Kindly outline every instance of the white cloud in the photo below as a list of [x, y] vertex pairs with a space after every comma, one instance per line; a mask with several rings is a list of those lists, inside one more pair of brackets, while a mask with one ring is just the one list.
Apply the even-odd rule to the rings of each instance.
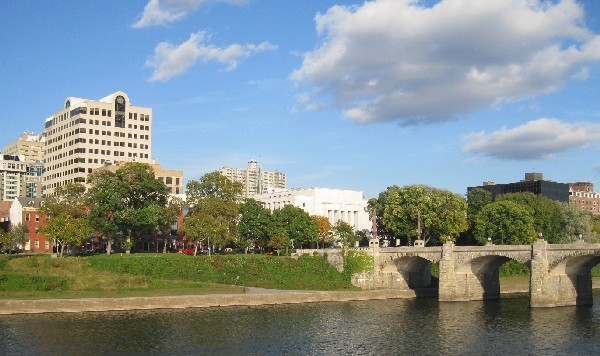
[[253, 54], [269, 50], [273, 50], [277, 47], [267, 42], [263, 42], [259, 44], [232, 44], [226, 47], [217, 47], [206, 43], [208, 37], [205, 32], [201, 31], [196, 33], [192, 33], [188, 40], [177, 46], [167, 42], [162, 42], [157, 45], [153, 56], [146, 61], [145, 66], [155, 69], [149, 80], [164, 82], [169, 80], [174, 77], [184, 74], [195, 64], [200, 60], [207, 62], [213, 61], [219, 63], [227, 65], [227, 70], [232, 70], [236, 68], [240, 60], [248, 57]]
[[195, 10], [200, 6], [204, 4], [219, 2], [221, 3], [236, 4], [244, 3], [247, 0], [150, 0], [144, 8], [143, 13], [139, 16], [139, 20], [132, 25], [132, 27], [137, 28], [166, 25], [180, 20]]
[[533, 159], [551, 159], [557, 153], [571, 149], [586, 147], [593, 143], [600, 143], [600, 124], [580, 123], [566, 123], [554, 118], [541, 118], [512, 129], [504, 128], [486, 135], [485, 132], [471, 133], [466, 139], [465, 151], [480, 153], [484, 155], [502, 159], [528, 160]]
[[584, 10], [573, 0], [562, 0], [555, 3], [538, 0], [442, 0], [432, 7], [425, 7], [415, 0], [374, 0], [359, 6], [334, 6], [325, 13], [316, 15], [316, 30], [322, 41], [318, 48], [304, 55], [302, 66], [289, 76], [298, 84], [310, 87], [310, 100], [304, 100], [305, 105], [325, 104], [342, 109], [346, 117], [361, 123], [396, 121], [402, 125], [417, 125], [447, 120], [461, 113], [507, 101], [513, 101], [555, 90], [569, 80], [581, 80], [586, 78], [586, 65], [600, 60], [600, 37], [583, 26]]

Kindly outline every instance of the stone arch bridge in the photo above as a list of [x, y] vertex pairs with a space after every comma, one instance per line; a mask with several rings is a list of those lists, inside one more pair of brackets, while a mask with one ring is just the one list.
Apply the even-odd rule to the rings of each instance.
[[394, 247], [380, 248], [377, 240], [373, 241], [367, 250], [374, 258], [374, 271], [353, 275], [353, 284], [365, 289], [387, 288], [414, 289], [429, 287], [432, 281], [431, 272], [431, 263], [439, 264], [439, 301], [459, 301], [496, 299], [500, 297], [499, 267], [511, 259], [530, 267], [530, 298], [532, 307], [547, 307], [573, 305], [588, 305], [593, 303], [591, 270], [600, 260], [600, 244], [579, 243], [567, 244], [549, 244], [541, 238], [531, 245], [509, 245], [457, 246], [450, 242], [438, 247]]

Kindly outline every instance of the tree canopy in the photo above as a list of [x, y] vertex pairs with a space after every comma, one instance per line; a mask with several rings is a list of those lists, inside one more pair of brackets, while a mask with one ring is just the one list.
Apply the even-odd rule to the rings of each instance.
[[129, 162], [118, 168], [115, 173], [105, 170], [101, 170], [93, 173], [88, 177], [91, 187], [88, 192], [90, 209], [89, 214], [90, 223], [95, 230], [110, 238], [117, 235], [129, 238], [139, 238], [144, 233], [151, 233], [159, 230], [168, 199], [168, 193], [165, 184], [156, 178], [150, 165], [137, 162]]
[[262, 206], [262, 204], [254, 199], [246, 199], [244, 203], [240, 206], [240, 218], [238, 224], [238, 231], [244, 246], [250, 246], [252, 245], [264, 248], [268, 246], [270, 235], [273, 229], [270, 211]]
[[489, 237], [494, 244], [511, 244], [515, 245], [522, 244], [529, 244], [534, 242], [537, 236], [534, 225], [534, 219], [531, 210], [527, 207], [509, 200], [502, 200], [489, 204], [483, 207], [476, 217], [474, 227], [473, 234], [479, 243], [486, 244]]
[[281, 209], [275, 210], [272, 215], [274, 226], [274, 230], [282, 230], [286, 232], [288, 238], [294, 240], [295, 245], [310, 247], [318, 241], [317, 225], [307, 212], [306, 212], [300, 208], [290, 205], [286, 205]]
[[89, 222], [87, 214], [85, 188], [81, 183], [71, 183], [56, 188], [53, 195], [46, 198], [45, 203], [42, 208], [45, 213], [47, 218], [46, 225], [40, 228], [40, 232], [46, 235], [49, 239], [57, 241], [61, 247], [58, 255], [62, 256], [66, 247], [80, 246], [83, 241], [91, 237], [93, 230]]
[[[211, 172], [202, 176], [199, 181], [192, 180], [187, 183], [186, 188], [187, 202], [190, 207], [184, 222], [184, 231], [189, 238], [195, 240], [211, 239], [211, 244], [221, 248], [230, 245], [239, 244], [237, 225], [239, 214], [239, 201], [242, 191], [241, 183], [232, 181], [218, 172]], [[187, 228], [188, 223], [196, 228]]]
[[437, 243], [443, 242], [448, 238], [455, 240], [459, 234], [467, 229], [466, 212], [467, 205], [465, 199], [459, 195], [452, 192], [423, 185], [410, 185], [405, 187], [394, 186], [388, 187], [386, 191], [382, 192], [377, 199], [371, 199], [369, 205], [376, 209], [378, 232], [391, 238], [398, 238], [407, 243], [418, 236], [418, 216], [421, 215], [421, 236], [426, 242], [431, 240]]

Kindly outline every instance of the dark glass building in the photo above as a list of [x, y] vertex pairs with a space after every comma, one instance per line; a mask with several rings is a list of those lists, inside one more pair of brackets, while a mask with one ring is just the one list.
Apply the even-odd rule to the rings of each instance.
[[544, 180], [542, 173], [526, 173], [524, 180], [515, 183], [499, 184], [495, 184], [491, 182], [484, 183], [484, 185], [475, 187], [468, 187], [467, 190], [468, 191], [478, 188], [489, 191], [492, 195], [494, 197], [501, 194], [512, 193], [531, 192], [537, 195], [541, 195], [560, 202], [569, 203], [569, 184], [565, 183], [560, 183], [552, 181]]

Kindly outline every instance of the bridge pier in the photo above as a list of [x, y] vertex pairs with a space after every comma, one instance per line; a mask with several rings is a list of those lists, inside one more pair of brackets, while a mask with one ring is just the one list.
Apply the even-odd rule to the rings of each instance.
[[587, 256], [565, 260], [554, 266], [550, 266], [548, 256], [548, 244], [544, 239], [539, 239], [533, 246], [531, 265], [530, 298], [530, 303], [532, 307], [547, 307], [577, 305], [593, 305], [592, 287], [591, 268], [596, 262]]

